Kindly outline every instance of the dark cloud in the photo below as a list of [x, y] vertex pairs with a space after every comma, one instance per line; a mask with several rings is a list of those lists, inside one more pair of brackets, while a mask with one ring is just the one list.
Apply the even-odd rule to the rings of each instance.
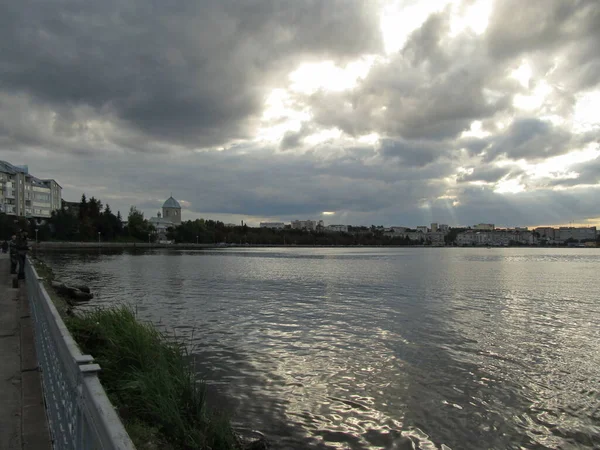
[[517, 0], [507, 0], [494, 3], [495, 9], [486, 34], [488, 46], [492, 54], [502, 57], [510, 57], [526, 52], [536, 51], [565, 44], [574, 33], [578, 33], [573, 25], [580, 25], [578, 17], [582, 12], [582, 7], [596, 2], [592, 1], [566, 0], [534, 0], [527, 2], [521, 2]]
[[[575, 164], [569, 167], [569, 177], [559, 177], [548, 181], [547, 184], [550, 187], [570, 187], [584, 185], [584, 186], [595, 185], [600, 185], [600, 157], [596, 157], [595, 159], [582, 163]], [[598, 150], [600, 150], [600, 146], [598, 146]]]
[[566, 153], [572, 149], [577, 138], [564, 128], [555, 126], [550, 122], [532, 118], [521, 118], [514, 121], [505, 131], [494, 138], [491, 145], [485, 152], [484, 161], [491, 161], [501, 156], [511, 159], [523, 159], [532, 160], [541, 159]]
[[457, 181], [462, 182], [469, 182], [480, 181], [488, 183], [494, 183], [510, 174], [513, 176], [519, 175], [523, 172], [515, 168], [507, 167], [481, 166], [476, 168], [470, 173], [464, 173], [458, 177]]
[[280, 150], [287, 150], [299, 147], [303, 139], [315, 131], [314, 127], [304, 122], [298, 131], [289, 131], [285, 133], [280, 143]]
[[429, 63], [434, 65], [438, 68], [447, 67], [451, 64], [451, 60], [448, 55], [443, 46], [443, 42], [450, 29], [448, 10], [442, 13], [432, 14], [419, 29], [412, 33], [402, 51], [402, 56], [408, 60], [412, 65], [417, 66]]
[[[324, 218], [328, 223], [416, 225], [432, 222], [470, 225], [481, 222], [493, 222], [499, 225], [528, 225], [560, 223], [600, 216], [600, 206], [597, 201], [598, 189], [588, 188], [568, 192], [539, 189], [517, 194], [496, 194], [492, 189], [464, 184], [455, 185], [447, 179], [457, 170], [456, 164], [439, 160], [422, 167], [415, 166], [408, 169], [399, 161], [378, 155], [367, 148], [350, 149], [336, 154], [314, 152], [300, 153], [293, 152], [277, 153], [275, 149], [240, 147], [219, 152], [156, 154], [141, 172], [139, 159], [127, 153], [116, 154], [109, 158], [97, 153], [75, 158], [67, 154], [29, 153], [26, 159], [13, 159], [16, 163], [28, 161], [32, 172], [42, 177], [53, 176], [63, 183], [65, 200], [77, 200], [83, 191], [100, 199], [125, 214], [131, 205], [138, 205], [149, 215], [154, 215], [171, 190], [176, 198], [190, 202], [184, 213], [185, 218], [213, 217], [230, 222], [237, 222], [242, 219], [256, 223], [263, 218], [290, 220], [297, 218]], [[336, 211], [336, 216], [321, 217], [322, 211]], [[484, 170], [482, 175], [491, 181], [491, 175]]]
[[561, 52], [562, 56], [556, 78], [563, 84], [567, 84], [576, 89], [591, 88], [600, 83], [600, 54], [598, 50], [600, 43], [600, 3], [595, 0], [535, 0], [524, 2], [517, 0], [504, 0], [495, 2], [495, 6], [486, 35], [486, 41], [490, 54], [496, 59], [507, 59], [527, 55], [543, 54], [543, 60], [550, 61], [548, 54]]
[[403, 165], [410, 167], [423, 167], [435, 161], [447, 152], [447, 148], [442, 144], [436, 142], [396, 140], [384, 139], [381, 143], [380, 150], [383, 155], [389, 157], [398, 158]]
[[482, 138], [471, 137], [462, 139], [458, 143], [458, 148], [465, 148], [469, 153], [469, 154], [473, 156], [481, 154], [482, 151], [490, 145], [490, 138]]
[[214, 145], [249, 136], [266, 94], [278, 79], [302, 60], [329, 57], [343, 59], [379, 50], [380, 40], [376, 12], [367, 2], [255, 0], [251, 2], [186, 0], [168, 3], [131, 0], [90, 3], [52, 0], [43, 3], [26, 0], [22, 2], [4, 2], [0, 7], [0, 49], [0, 90], [25, 92], [35, 101], [63, 107], [85, 105], [91, 107], [93, 113], [107, 115], [156, 139], [196, 146]]
[[583, 222], [588, 218], [595, 218], [600, 217], [600, 206], [597, 201], [600, 190], [592, 188], [583, 190], [567, 191], [557, 191], [549, 189], [534, 190], [517, 194], [499, 195], [494, 193], [492, 189], [472, 186], [463, 190], [461, 194], [461, 204], [456, 207], [454, 211], [457, 216], [463, 219], [461, 223], [471, 225], [482, 222], [493, 223], [499, 226], [514, 226], [519, 224], [523, 226], [533, 226], [543, 224], [562, 224], [570, 222], [571, 220]]

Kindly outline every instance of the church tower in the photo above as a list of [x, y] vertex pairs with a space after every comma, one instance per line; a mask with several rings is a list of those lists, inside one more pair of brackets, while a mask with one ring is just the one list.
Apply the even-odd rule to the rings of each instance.
[[163, 213], [163, 218], [170, 221], [176, 225], [181, 225], [181, 206], [172, 196], [167, 199], [163, 205], [162, 209]]

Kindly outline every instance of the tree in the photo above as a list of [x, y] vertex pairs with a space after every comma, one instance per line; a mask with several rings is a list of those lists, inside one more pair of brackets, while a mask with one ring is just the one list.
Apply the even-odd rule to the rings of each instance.
[[8, 215], [0, 212], [0, 239], [5, 240], [9, 240], [13, 234], [15, 234], [24, 224], [13, 216]]
[[86, 198], [85, 192], [81, 198], [79, 210], [79, 217], [78, 234], [79, 240], [86, 241], [93, 239], [95, 236], [95, 229], [94, 225], [91, 221], [89, 213], [89, 207], [90, 205]]
[[61, 209], [53, 212], [49, 221], [49, 228], [50, 228], [52, 237], [57, 240], [68, 241], [76, 240], [79, 233], [79, 219], [62, 207]]
[[466, 228], [450, 228], [449, 232], [448, 233], [444, 238], [446, 245], [450, 245], [455, 243], [458, 234], [463, 232], [467, 230]]
[[87, 218], [87, 202], [85, 193], [83, 193], [81, 199], [79, 207], [79, 220], [82, 221], [86, 216]]
[[98, 200], [94, 197], [91, 197], [87, 205], [87, 214], [92, 224], [96, 225], [100, 217], [102, 208], [102, 202]]
[[97, 231], [101, 233], [105, 240], [112, 240], [119, 236], [120, 232], [120, 223], [118, 218], [112, 212], [109, 205], [107, 204], [104, 211], [101, 214], [97, 221]]
[[129, 236], [142, 241], [147, 241], [149, 238], [153, 240], [154, 231], [154, 227], [144, 218], [143, 212], [139, 211], [135, 206], [131, 206], [128, 218], [127, 228]]
[[120, 211], [118, 211], [117, 214], [117, 221], [115, 222], [116, 230], [116, 234], [120, 236], [121, 235], [123, 234], [123, 220]]

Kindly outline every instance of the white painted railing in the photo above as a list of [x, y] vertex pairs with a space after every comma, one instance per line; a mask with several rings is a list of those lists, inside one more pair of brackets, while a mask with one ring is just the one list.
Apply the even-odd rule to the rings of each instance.
[[98, 379], [99, 365], [93, 363], [93, 356], [82, 354], [55, 307], [29, 258], [26, 264], [26, 279], [27, 293], [34, 325], [37, 357], [42, 376], [47, 413], [54, 450], [136, 450]]

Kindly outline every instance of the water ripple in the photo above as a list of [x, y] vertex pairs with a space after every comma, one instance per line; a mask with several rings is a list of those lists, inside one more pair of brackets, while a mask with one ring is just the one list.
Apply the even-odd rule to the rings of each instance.
[[49, 253], [44, 255], [61, 277], [89, 284], [96, 296], [88, 307], [125, 302], [136, 307], [140, 316], [158, 324], [189, 343], [198, 372], [209, 383], [212, 401], [231, 411], [236, 425], [262, 430], [276, 442], [278, 448], [367, 449], [509, 449], [600, 448], [600, 327], [596, 324], [600, 313], [600, 251], [587, 249], [350, 249], [258, 249], [172, 252], [166, 251], [99, 253]]

